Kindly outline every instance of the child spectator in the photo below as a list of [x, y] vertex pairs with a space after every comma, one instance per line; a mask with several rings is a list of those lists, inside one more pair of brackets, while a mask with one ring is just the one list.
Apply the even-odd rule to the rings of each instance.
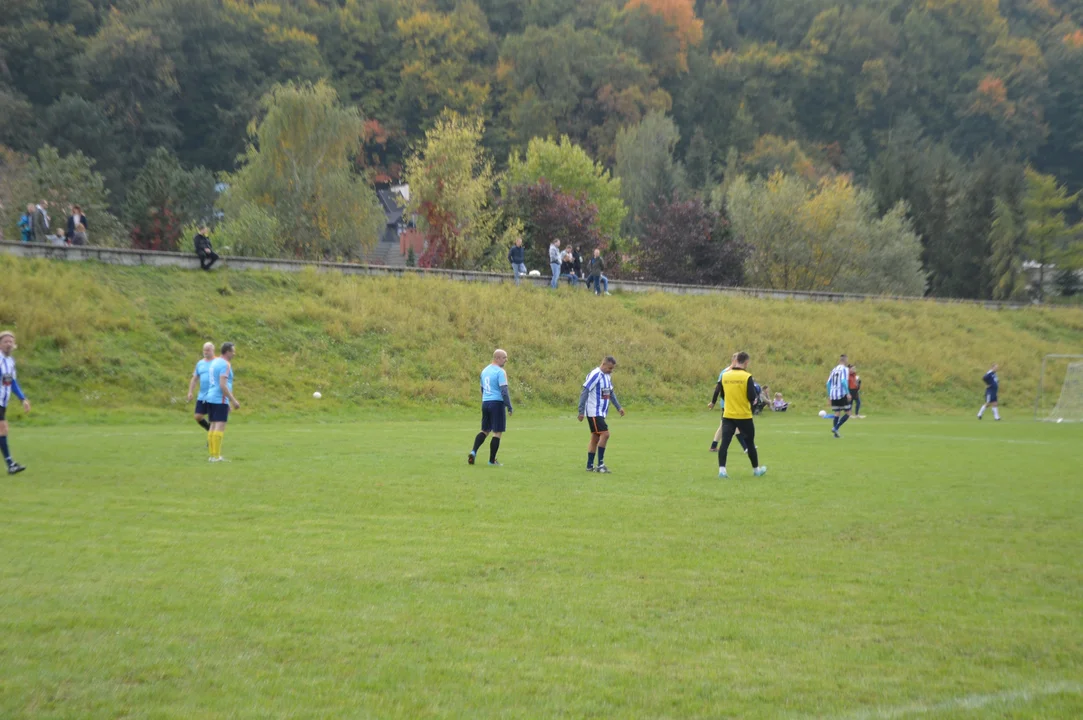
[[85, 225], [81, 223], [76, 223], [71, 239], [71, 246], [83, 246], [87, 245], [87, 233]]
[[19, 219], [18, 224], [21, 234], [22, 242], [29, 243], [33, 241], [33, 217], [36, 209], [33, 203], [27, 205], [25, 213]]
[[772, 405], [772, 410], [775, 412], [785, 412], [788, 408], [788, 403], [784, 401], [782, 393], [776, 392], [774, 398]]

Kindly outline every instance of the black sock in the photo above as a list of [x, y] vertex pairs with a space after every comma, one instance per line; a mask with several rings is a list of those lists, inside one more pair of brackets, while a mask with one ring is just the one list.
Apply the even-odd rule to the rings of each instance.
[[600, 446], [597, 450], [598, 466], [604, 464], [605, 446]]
[[595, 459], [595, 453], [591, 452], [588, 452], [588, 456], [587, 467], [589, 468], [593, 468]]
[[712, 450], [717, 450], [718, 445], [718, 441], [712, 441], [710, 448]]
[[490, 442], [490, 463], [496, 462], [496, 456], [499, 449], [500, 443], [500, 438], [494, 436]]
[[748, 456], [753, 468], [755, 469], [759, 467], [758, 456], [758, 451], [754, 444], [748, 449]]
[[13, 461], [12, 460], [9, 449], [7, 436], [0, 436], [0, 452], [2, 452], [4, 459], [8, 465], [11, 465]]
[[748, 446], [745, 440], [743, 435], [739, 434], [735, 436], [737, 440], [741, 446], [743, 450], [747, 450]]
[[841, 428], [842, 425], [846, 423], [850, 416], [848, 415], [842, 415], [837, 424], [836, 429]]
[[472, 452], [476, 453], [477, 451], [484, 442], [486, 435], [484, 432], [479, 432], [475, 439]]
[[204, 418], [196, 422], [206, 431], [210, 431], [210, 425], [209, 421]]

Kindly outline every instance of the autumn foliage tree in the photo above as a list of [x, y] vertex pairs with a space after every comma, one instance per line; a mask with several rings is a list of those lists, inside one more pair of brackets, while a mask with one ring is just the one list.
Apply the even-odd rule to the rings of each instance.
[[511, 186], [502, 201], [505, 215], [521, 220], [528, 267], [548, 267], [548, 246], [555, 239], [561, 239], [563, 248], [576, 247], [585, 256], [589, 256], [594, 249], [605, 246], [605, 239], [597, 229], [597, 207], [582, 194], [574, 195], [562, 192], [546, 180], [542, 179], [535, 183]]
[[641, 274], [648, 279], [664, 282], [735, 286], [744, 283], [744, 265], [749, 250], [743, 242], [733, 239], [729, 231], [729, 223], [700, 199], [683, 201], [674, 199], [656, 204], [648, 215], [639, 241], [637, 263]]

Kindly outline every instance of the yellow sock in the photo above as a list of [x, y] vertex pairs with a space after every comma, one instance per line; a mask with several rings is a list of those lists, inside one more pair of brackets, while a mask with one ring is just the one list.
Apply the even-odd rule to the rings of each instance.
[[216, 457], [215, 452], [215, 437], [217, 433], [213, 431], [208, 431], [207, 435], [208, 437], [208, 441], [209, 457]]
[[216, 448], [218, 457], [221, 457], [222, 446], [224, 438], [224, 432], [219, 431], [217, 434]]

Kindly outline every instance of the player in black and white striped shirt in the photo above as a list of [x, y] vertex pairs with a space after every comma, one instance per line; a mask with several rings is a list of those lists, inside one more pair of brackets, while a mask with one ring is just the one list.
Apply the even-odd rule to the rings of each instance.
[[827, 391], [834, 413], [834, 421], [832, 431], [835, 438], [840, 438], [839, 429], [850, 417], [852, 398], [849, 388], [849, 373], [847, 357], [844, 353], [840, 358], [839, 364], [833, 369], [827, 381]]

